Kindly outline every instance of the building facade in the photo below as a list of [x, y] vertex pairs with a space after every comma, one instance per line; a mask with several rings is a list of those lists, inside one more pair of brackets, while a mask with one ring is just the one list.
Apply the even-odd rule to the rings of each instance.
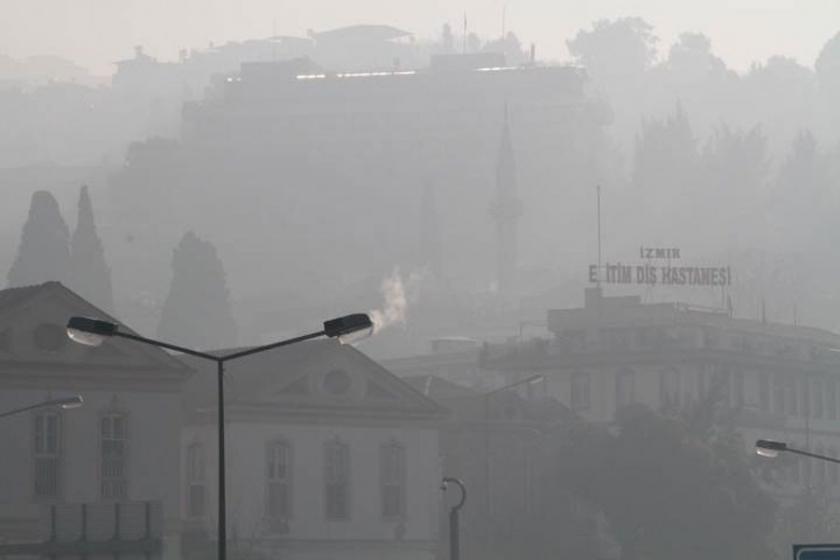
[[81, 395], [84, 406], [71, 410], [45, 406], [0, 418], [0, 548], [17, 544], [34, 545], [49, 540], [74, 543], [73, 556], [91, 553], [84, 543], [91, 541], [98, 551], [118, 554], [121, 541], [151, 537], [162, 542], [163, 558], [179, 558], [180, 517], [180, 463], [178, 459], [181, 386], [191, 372], [185, 365], [158, 349], [114, 338], [96, 349], [71, 342], [64, 329], [71, 315], [111, 318], [57, 282], [0, 291], [0, 413], [71, 395]]
[[[441, 465], [437, 436], [444, 409], [352, 347], [330, 340], [308, 342], [247, 357], [228, 365], [226, 413], [227, 427], [226, 454], [229, 543], [231, 553], [300, 559], [345, 558], [431, 559], [436, 554], [439, 536]], [[184, 550], [186, 557], [201, 557], [215, 538], [217, 498], [216, 396], [214, 371], [188, 359], [199, 371], [185, 391], [184, 410], [187, 425], [181, 437], [183, 468], [183, 515], [194, 536]]]
[[[691, 406], [710, 406], [725, 410], [749, 446], [760, 438], [785, 441], [794, 446], [836, 456], [840, 450], [840, 353], [840, 335], [820, 329], [735, 318], [728, 311], [696, 308], [672, 303], [643, 304], [638, 297], [607, 297], [597, 288], [589, 288], [583, 308], [547, 311], [547, 323], [551, 336], [514, 344], [486, 346], [482, 351], [481, 366], [502, 371], [512, 379], [540, 372], [547, 377], [547, 391], [585, 419], [608, 424], [625, 405], [642, 404], [654, 409], [672, 413]], [[781, 474], [786, 493], [793, 493], [803, 486], [826, 486], [839, 493], [837, 467], [818, 461], [789, 461]]]

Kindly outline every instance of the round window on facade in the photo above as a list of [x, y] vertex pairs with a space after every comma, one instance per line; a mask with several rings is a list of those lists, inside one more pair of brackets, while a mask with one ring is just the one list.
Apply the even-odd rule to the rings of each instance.
[[45, 323], [37, 326], [33, 333], [33, 338], [35, 347], [41, 350], [50, 351], [57, 351], [61, 349], [67, 344], [68, 340], [65, 329], [58, 325]]
[[337, 396], [346, 395], [350, 390], [352, 384], [352, 380], [350, 376], [345, 370], [335, 369], [326, 373], [323, 378], [322, 385], [325, 392], [331, 395]]

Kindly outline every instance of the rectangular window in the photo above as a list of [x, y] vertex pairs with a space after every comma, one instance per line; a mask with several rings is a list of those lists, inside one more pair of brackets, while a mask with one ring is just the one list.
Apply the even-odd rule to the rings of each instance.
[[704, 366], [700, 366], [697, 372], [697, 396], [698, 400], [705, 399], [708, 395], [708, 376], [705, 370]]
[[341, 520], [349, 518], [349, 446], [342, 442], [335, 441], [327, 444], [325, 451], [325, 513], [328, 520]]
[[732, 375], [733, 392], [732, 390], [733, 399], [732, 406], [739, 408], [743, 407], [745, 400], [744, 394], [745, 390], [745, 377], [743, 371], [735, 371]]
[[291, 498], [290, 494], [291, 486], [290, 482], [291, 472], [291, 446], [285, 442], [275, 442], [268, 445], [266, 461], [267, 493], [267, 514], [270, 519], [288, 519], [291, 514]]
[[796, 416], [798, 412], [797, 384], [795, 379], [791, 377], [785, 380], [786, 396], [785, 395], [787, 414], [791, 416]]
[[803, 378], [801, 381], [801, 387], [800, 400], [801, 404], [800, 408], [800, 412], [803, 417], [810, 417], [811, 413], [810, 406], [810, 382], [808, 378]]
[[660, 374], [660, 405], [665, 408], [679, 407], [681, 403], [682, 381], [679, 370], [674, 369], [665, 369]]
[[47, 499], [58, 499], [60, 494], [61, 419], [58, 413], [52, 412], [45, 412], [35, 416], [34, 431], [34, 494], [36, 498]]
[[[815, 483], [818, 485], [824, 485], [826, 478], [826, 467], [825, 469], [826, 462], [821, 460], [816, 460], [811, 462], [815, 470], [814, 475]], [[825, 455], [823, 448], [817, 446], [817, 454], [821, 455]]]
[[812, 393], [813, 401], [812, 411], [815, 418], [823, 418], [823, 386], [821, 378], [818, 377], [813, 379], [813, 389]]
[[729, 369], [721, 366], [715, 368], [715, 369], [712, 381], [713, 384], [712, 389], [712, 398], [725, 406], [730, 406], [732, 402], [732, 388], [731, 373]]
[[761, 411], [770, 412], [770, 383], [769, 376], [765, 374], [760, 373], [758, 374], [759, 392], [759, 404]]
[[187, 508], [189, 517], [202, 517], [205, 513], [206, 494], [205, 489], [205, 460], [202, 443], [193, 443], [187, 447], [186, 475], [187, 481]]
[[106, 500], [125, 500], [127, 496], [127, 478], [126, 474], [127, 460], [127, 445], [126, 416], [121, 414], [107, 414], [100, 419], [100, 487], [101, 497]]
[[634, 402], [634, 371], [627, 369], [617, 372], [615, 380], [616, 410], [617, 410]]
[[380, 453], [380, 465], [382, 512], [383, 518], [402, 518], [405, 514], [405, 487], [406, 475], [405, 471], [406, 465], [404, 448], [397, 443], [390, 443], [382, 446]]
[[572, 373], [571, 380], [571, 394], [570, 405], [573, 410], [585, 410], [589, 408], [590, 404], [590, 381], [589, 374], [581, 372]]
[[785, 405], [785, 384], [781, 373], [776, 373], [773, 380], [774, 404], [773, 412], [776, 414], [786, 414]]

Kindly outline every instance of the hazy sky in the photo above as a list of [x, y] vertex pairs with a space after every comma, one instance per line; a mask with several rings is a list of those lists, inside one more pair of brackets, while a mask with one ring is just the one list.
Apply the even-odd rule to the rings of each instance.
[[485, 37], [500, 34], [503, 6], [506, 6], [508, 29], [514, 30], [525, 43], [536, 42], [539, 56], [566, 59], [565, 40], [596, 19], [640, 15], [655, 26], [663, 52], [681, 31], [700, 31], [711, 37], [714, 50], [732, 67], [743, 71], [754, 60], [764, 61], [773, 54], [785, 54], [811, 67], [823, 44], [840, 30], [840, 0], [547, 0], [113, 0], [0, 0], [0, 53], [17, 58], [38, 54], [58, 54], [102, 74], [113, 72], [112, 61], [131, 56], [132, 47], [140, 43], [151, 54], [163, 59], [175, 59], [180, 48], [202, 48], [208, 44], [277, 34], [305, 35], [307, 29], [321, 30], [356, 23], [387, 23], [413, 32], [420, 38], [435, 37], [446, 20], [459, 30], [466, 11], [470, 29]]

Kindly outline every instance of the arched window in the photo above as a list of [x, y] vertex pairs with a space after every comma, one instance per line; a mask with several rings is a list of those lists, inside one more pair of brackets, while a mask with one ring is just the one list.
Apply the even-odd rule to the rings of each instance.
[[291, 495], [292, 451], [291, 444], [282, 440], [268, 443], [266, 450], [266, 515], [272, 519], [288, 519], [291, 515]]
[[406, 469], [405, 450], [403, 446], [397, 442], [389, 442], [380, 447], [380, 477], [382, 516], [389, 519], [404, 517], [405, 513], [406, 483]]
[[350, 462], [349, 445], [339, 440], [333, 440], [325, 445], [325, 515], [328, 520], [343, 520], [349, 518], [350, 508]]

